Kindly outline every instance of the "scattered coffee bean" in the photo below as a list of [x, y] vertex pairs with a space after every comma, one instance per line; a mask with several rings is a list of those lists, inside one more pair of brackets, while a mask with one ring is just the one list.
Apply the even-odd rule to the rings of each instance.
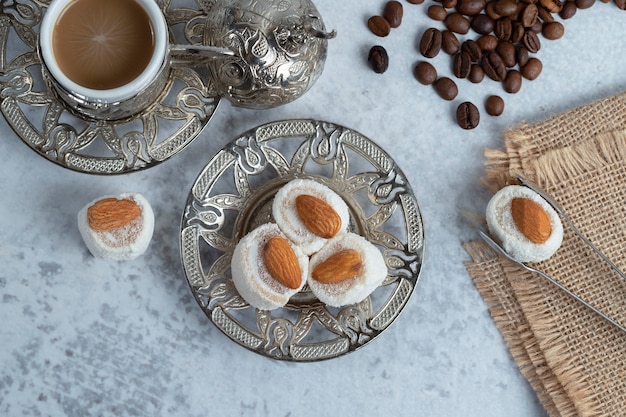
[[510, 18], [506, 17], [502, 17], [496, 21], [494, 32], [495, 36], [500, 40], [504, 40], [506, 41], [510, 40], [512, 33], [512, 22]]
[[458, 78], [467, 78], [469, 75], [471, 69], [472, 61], [470, 56], [466, 51], [461, 51], [454, 56], [453, 63], [453, 74]]
[[381, 74], [385, 72], [388, 68], [389, 64], [389, 59], [388, 54], [384, 47], [377, 45], [371, 48], [368, 55], [368, 62], [373, 70], [377, 73]]
[[523, 67], [528, 62], [529, 58], [529, 53], [527, 49], [523, 46], [520, 46], [517, 50], [517, 62], [520, 67]]
[[511, 42], [516, 43], [520, 42], [523, 38], [525, 32], [525, 28], [524, 27], [521, 23], [517, 21], [513, 21], [512, 26], [512, 31], [510, 39]]
[[542, 70], [542, 64], [540, 60], [534, 57], [532, 57], [528, 59], [528, 61], [522, 68], [522, 73], [523, 77], [529, 80], [533, 80], [537, 78], [540, 74]]
[[563, 5], [562, 4], [559, 0], [539, 0], [539, 4], [549, 12], [552, 13], [559, 13], [561, 10]]
[[427, 14], [432, 20], [439, 21], [444, 21], [448, 14], [447, 10], [441, 5], [435, 4], [430, 6], [429, 6], [427, 10]]
[[508, 70], [507, 74], [503, 83], [504, 90], [508, 93], [514, 94], [518, 92], [521, 88], [522, 84], [522, 75], [519, 71], [515, 70]]
[[462, 34], [468, 34], [470, 27], [470, 21], [460, 13], [455, 12], [449, 14], [444, 21], [444, 23], [447, 29], [455, 33]]
[[502, 59], [498, 53], [492, 51], [485, 54], [481, 62], [481, 64], [486, 75], [491, 79], [495, 81], [503, 81], [506, 76], [506, 67], [503, 62]]
[[383, 16], [388, 22], [391, 28], [396, 28], [400, 26], [402, 21], [403, 15], [403, 8], [402, 4], [398, 1], [393, 0], [387, 2], [384, 8]]
[[499, 116], [503, 113], [505, 104], [503, 99], [499, 96], [495, 95], [490, 95], [486, 100], [485, 104], [485, 108], [488, 114], [492, 116]]
[[448, 30], [444, 30], [442, 33], [442, 48], [447, 54], [452, 55], [456, 54], [460, 49], [460, 43], [458, 39], [454, 33]]
[[454, 99], [458, 94], [458, 88], [455, 82], [451, 79], [447, 77], [441, 77], [433, 83], [435, 90], [439, 96], [445, 100], [449, 101]]
[[478, 126], [480, 118], [479, 110], [477, 108], [473, 103], [469, 102], [463, 102], [457, 107], [456, 116], [457, 122], [460, 127], [467, 130], [476, 128]]
[[466, 52], [469, 56], [472, 63], [479, 62], [482, 56], [482, 52], [480, 47], [476, 41], [470, 39], [463, 42], [461, 46], [461, 51]]
[[457, 0], [441, 0], [441, 4], [444, 8], [448, 9], [452, 9], [456, 7], [457, 3]]
[[530, 4], [526, 5], [521, 14], [520, 19], [521, 24], [525, 27], [531, 27], [536, 21], [538, 17], [538, 9], [535, 3]]
[[592, 7], [595, 2], [595, 0], [575, 0], [575, 3], [578, 9], [586, 9]]
[[407, 0], [409, 3], [414, 4], [421, 4], [425, 1], [423, 0]]
[[515, 46], [512, 42], [506, 41], [500, 41], [497, 46], [495, 51], [499, 54], [502, 60], [506, 67], [514, 67], [517, 63], [517, 58], [516, 53], [517, 51]]
[[533, 31], [527, 31], [524, 36], [523, 39], [523, 43], [527, 50], [532, 53], [536, 53], [540, 50], [541, 44], [539, 38], [535, 32]]
[[473, 16], [471, 20], [471, 28], [479, 34], [484, 35], [490, 34], [494, 30], [495, 22], [492, 18], [485, 14], [478, 14]]
[[483, 52], [491, 51], [495, 50], [498, 44], [498, 40], [495, 36], [488, 34], [489, 35], [484, 35], [478, 38], [476, 42], [479, 46]]
[[417, 80], [422, 84], [427, 85], [434, 83], [437, 79], [437, 72], [434, 66], [428, 62], [424, 61], [420, 61], [422, 62], [418, 62], [414, 68], [414, 75]]
[[555, 20], [553, 15], [551, 11], [548, 10], [544, 7], [539, 5], [538, 10], [538, 16], [540, 20], [544, 23], [549, 23], [554, 21]]
[[471, 16], [476, 15], [483, 11], [486, 5], [486, 0], [457, 0], [456, 10], [460, 13], [467, 16]]
[[435, 28], [428, 28], [422, 36], [419, 47], [421, 53], [424, 57], [431, 58], [435, 57], [439, 52], [441, 48], [442, 42], [442, 32]]
[[484, 71], [482, 67], [478, 64], [472, 64], [468, 78], [472, 83], [479, 83], [483, 81], [484, 77]]
[[501, 16], [506, 17], [514, 15], [517, 11], [517, 2], [514, 0], [494, 0], [493, 3], [494, 12]]
[[388, 21], [384, 17], [380, 16], [373, 16], [368, 19], [367, 24], [368, 27], [373, 34], [380, 37], [385, 37], [389, 35], [391, 28]]
[[577, 8], [575, 1], [571, 0], [569, 0], [564, 3], [562, 10], [559, 12], [559, 16], [563, 19], [566, 20], [571, 18], [576, 14]]
[[558, 22], [550, 22], [552, 23], [547, 23], [543, 25], [542, 35], [549, 40], [555, 40], [561, 38], [564, 34], [565, 29], [562, 23]]

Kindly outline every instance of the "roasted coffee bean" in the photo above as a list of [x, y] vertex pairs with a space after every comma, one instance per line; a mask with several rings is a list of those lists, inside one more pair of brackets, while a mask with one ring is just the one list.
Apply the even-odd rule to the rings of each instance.
[[490, 34], [494, 30], [495, 26], [495, 22], [492, 18], [485, 14], [478, 14], [473, 16], [471, 20], [471, 28], [479, 34], [484, 35]]
[[512, 67], [517, 64], [516, 49], [515, 45], [509, 41], [500, 41], [497, 46], [495, 51], [499, 54], [502, 60], [506, 67]]
[[411, 4], [420, 4], [424, 3], [424, 0], [406, 0]]
[[578, 9], [585, 9], [589, 8], [593, 6], [595, 2], [595, 0], [575, 0], [575, 3]]
[[427, 10], [427, 15], [433, 20], [440, 21], [444, 21], [448, 14], [447, 10], [442, 6], [440, 5], [435, 4], [430, 6], [429, 6]]
[[381, 74], [385, 72], [388, 68], [389, 64], [389, 59], [388, 54], [384, 47], [377, 45], [371, 48], [368, 55], [368, 62], [371, 68], [377, 73]]
[[538, 5], [538, 18], [544, 23], [549, 23], [554, 21], [554, 17], [552, 13], [544, 7], [540, 5], [539, 7]]
[[568, 0], [563, 4], [563, 8], [562, 9], [559, 13], [559, 15], [562, 19], [566, 20], [571, 18], [576, 14], [577, 8], [576, 4], [574, 0]]
[[480, 119], [480, 114], [478, 109], [473, 103], [469, 102], [463, 102], [457, 107], [456, 116], [457, 122], [460, 127], [467, 130], [476, 128], [478, 126]]
[[521, 42], [522, 39], [525, 32], [525, 29], [523, 25], [518, 21], [513, 21], [512, 26], [512, 32], [510, 40], [511, 42], [516, 43]]
[[451, 9], [455, 8], [457, 4], [457, 0], [442, 0], [441, 3], [442, 6], [447, 9]]
[[442, 33], [442, 48], [447, 54], [452, 55], [456, 54], [460, 49], [460, 43], [458, 39], [455, 34], [445, 29]]
[[485, 10], [485, 13], [495, 21], [496, 21], [501, 18], [502, 18], [502, 16], [495, 12], [494, 9], [494, 4], [493, 2], [489, 2], [486, 6], [484, 10]]
[[504, 80], [503, 84], [504, 90], [508, 93], [514, 94], [518, 92], [521, 88], [522, 84], [522, 75], [519, 71], [515, 70], [509, 70]]
[[402, 4], [398, 1], [392, 0], [393, 1], [388, 1], [385, 5], [383, 13], [383, 17], [388, 21], [391, 28], [396, 28], [400, 26], [402, 21], [403, 15], [403, 8]]
[[460, 13], [467, 16], [472, 16], [482, 12], [486, 5], [486, 0], [457, 0], [456, 10]]
[[522, 41], [523, 41], [524, 46], [527, 48], [530, 53], [536, 53], [540, 50], [541, 44], [539, 38], [535, 32], [530, 30], [525, 32], [525, 34]]
[[529, 80], [533, 80], [537, 78], [540, 74], [542, 70], [542, 64], [540, 60], [534, 57], [530, 57], [528, 61], [522, 68], [522, 73], [523, 77]]
[[489, 115], [494, 116], [499, 116], [503, 113], [505, 104], [503, 99], [499, 96], [495, 95], [491, 95], [486, 99], [485, 104], [485, 109]]
[[504, 81], [507, 72], [506, 67], [501, 58], [499, 54], [495, 52], [487, 52], [483, 57], [481, 64], [486, 75], [491, 79], [495, 81]]
[[559, 13], [561, 10], [563, 5], [562, 4], [559, 0], [539, 0], [539, 4], [551, 13]]
[[558, 22], [550, 22], [552, 23], [547, 23], [543, 25], [542, 35], [549, 40], [555, 40], [561, 38], [564, 34], [565, 29], [562, 23]]
[[541, 33], [543, 27], [543, 23], [538, 19], [530, 28], [526, 28], [538, 34]]
[[512, 33], [512, 21], [509, 17], [504, 17], [497, 20], [495, 26], [494, 33], [496, 37], [500, 40], [510, 40]]
[[517, 48], [516, 58], [517, 56], [517, 62], [520, 67], [523, 67], [528, 62], [529, 58], [529, 53], [528, 51], [525, 47], [521, 46]]
[[449, 101], [454, 99], [458, 94], [458, 88], [455, 82], [451, 79], [447, 77], [441, 77], [433, 83], [435, 90], [439, 96], [445, 100]]
[[380, 37], [385, 37], [389, 35], [391, 28], [388, 21], [384, 17], [380, 16], [373, 16], [368, 19], [367, 24], [368, 27], [373, 34]]
[[499, 41], [498, 40], [495, 36], [491, 35], [483, 35], [476, 40], [477, 43], [483, 52], [492, 51], [497, 47]]
[[480, 61], [482, 54], [481, 49], [477, 42], [471, 39], [467, 39], [469, 40], [464, 41], [461, 47], [461, 51], [465, 52], [469, 55], [470, 59], [473, 63]]
[[478, 64], [472, 64], [468, 78], [472, 83], [479, 83], [483, 81], [484, 77], [484, 71], [482, 67]]
[[614, 0], [615, 4], [618, 8], [622, 10], [626, 10], [626, 0]]
[[506, 17], [514, 15], [517, 11], [517, 2], [514, 0], [495, 0], [493, 6], [494, 12], [501, 16]]
[[455, 12], [449, 14], [444, 21], [444, 23], [447, 29], [455, 33], [462, 34], [467, 34], [470, 28], [470, 21], [460, 13]]
[[429, 85], [435, 82], [437, 78], [437, 72], [434, 66], [430, 62], [422, 61], [417, 63], [414, 69], [414, 76], [421, 84], [425, 85]]
[[467, 52], [461, 51], [454, 56], [453, 63], [452, 68], [453, 66], [453, 74], [458, 78], [467, 78], [469, 75], [472, 63], [470, 56]]
[[538, 9], [536, 4], [528, 4], [524, 8], [520, 17], [520, 21], [524, 27], [531, 27], [536, 21], [538, 17]]
[[441, 48], [442, 42], [442, 36], [441, 31], [435, 28], [428, 28], [423, 34], [420, 43], [419, 48], [422, 55], [428, 58], [432, 58], [436, 56], [439, 52]]

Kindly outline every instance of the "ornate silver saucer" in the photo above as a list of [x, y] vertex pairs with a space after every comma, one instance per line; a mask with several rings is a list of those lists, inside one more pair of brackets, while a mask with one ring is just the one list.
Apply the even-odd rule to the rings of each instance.
[[[289, 361], [316, 361], [337, 357], [356, 350], [375, 339], [399, 316], [416, 287], [421, 269], [424, 250], [424, 232], [420, 210], [415, 196], [403, 173], [390, 156], [369, 139], [351, 129], [327, 122], [311, 120], [285, 120], [262, 125], [239, 136], [214, 156], [203, 169], [192, 186], [182, 218], [181, 229], [181, 256], [187, 281], [196, 300], [211, 322], [233, 341], [252, 351], [271, 358]], [[360, 303], [340, 308], [331, 308], [318, 301], [306, 287], [283, 308], [271, 311], [262, 311], [249, 306], [238, 294], [230, 277], [230, 264], [233, 249], [240, 238], [257, 226], [271, 220], [271, 202], [278, 189], [293, 178], [313, 178], [330, 187], [346, 201], [350, 210], [352, 231], [360, 234], [380, 248], [389, 271], [385, 281], [372, 295]]]
[[[157, 0], [170, 30], [170, 41], [178, 59], [174, 59], [164, 91], [146, 110], [121, 121], [94, 120], [75, 114], [53, 92], [43, 78], [40, 58], [37, 49], [39, 25], [48, 3], [28, 0], [13, 0], [1, 3], [0, 16], [0, 110], [12, 128], [25, 143], [42, 156], [67, 168], [83, 172], [102, 174], [119, 174], [147, 168], [170, 158], [194, 140], [211, 118], [222, 96], [238, 106], [263, 109], [288, 103], [304, 94], [321, 74], [326, 56], [327, 40], [335, 36], [334, 32], [326, 32], [320, 15], [311, 0], [194, 0], [196, 7], [190, 7], [191, 0]], [[228, 52], [206, 60], [202, 53], [214, 47]]]
[[[126, 120], [112, 122], [88, 120], [72, 114], [61, 100], [52, 93], [43, 79], [41, 65], [37, 50], [39, 24], [48, 2], [14, 0], [2, 3], [0, 14], [0, 110], [12, 128], [23, 141], [40, 155], [60, 165], [77, 171], [98, 174], [119, 174], [144, 169], [166, 160], [177, 153], [194, 140], [211, 118], [219, 102], [220, 97], [208, 76], [206, 66], [175, 65], [170, 72], [165, 90], [155, 103], [142, 112]], [[175, 0], [157, 0], [165, 15], [173, 42], [181, 44], [202, 45], [206, 16], [201, 6], [195, 8], [174, 6]]]

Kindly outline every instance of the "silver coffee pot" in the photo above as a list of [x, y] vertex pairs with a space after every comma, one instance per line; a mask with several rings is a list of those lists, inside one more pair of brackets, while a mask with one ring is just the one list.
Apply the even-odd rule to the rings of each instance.
[[311, 0], [206, 0], [207, 16], [204, 34], [204, 45], [230, 51], [208, 61], [209, 68], [219, 93], [237, 106], [258, 109], [272, 108], [293, 101], [308, 91], [322, 73], [327, 53], [327, 40], [335, 36], [335, 31], [327, 32], [319, 12]]

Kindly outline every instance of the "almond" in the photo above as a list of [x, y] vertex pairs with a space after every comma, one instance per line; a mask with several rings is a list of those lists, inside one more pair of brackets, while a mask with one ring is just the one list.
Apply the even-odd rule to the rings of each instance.
[[319, 198], [307, 194], [303, 194], [296, 197], [295, 202], [296, 209], [300, 218], [308, 230], [312, 233], [323, 238], [330, 238], [336, 235], [341, 229], [342, 221], [338, 213], [325, 201]]
[[299, 288], [302, 278], [301, 269], [296, 254], [286, 239], [276, 236], [269, 239], [264, 248], [263, 253], [263, 260], [268, 271], [271, 276], [285, 286], [291, 289], [295, 289]]
[[511, 202], [511, 210], [514, 223], [520, 232], [532, 242], [536, 244], [541, 244], [547, 241], [552, 232], [550, 219], [548, 213], [537, 203], [527, 198], [513, 198]]
[[355, 250], [351, 249], [344, 249], [334, 254], [316, 266], [312, 272], [312, 277], [317, 281], [324, 284], [335, 284], [355, 277], [361, 270], [363, 266], [359, 253]]
[[87, 209], [87, 215], [89, 226], [96, 231], [111, 231], [122, 227], [132, 222], [141, 215], [141, 209], [134, 201], [127, 199], [111, 198], [101, 199]]

